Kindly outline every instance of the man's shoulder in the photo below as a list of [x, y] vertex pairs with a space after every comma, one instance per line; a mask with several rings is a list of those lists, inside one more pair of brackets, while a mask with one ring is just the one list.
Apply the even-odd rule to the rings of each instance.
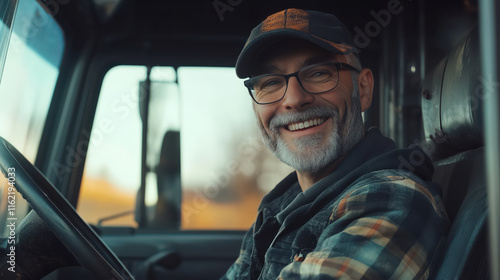
[[424, 180], [415, 174], [409, 171], [401, 169], [387, 169], [385, 170], [380, 170], [367, 173], [356, 180], [348, 187], [344, 193], [346, 195], [357, 195], [375, 193], [383, 193], [388, 192], [395, 195], [391, 196], [404, 196], [408, 194], [413, 194], [417, 193], [421, 194], [433, 204], [440, 204], [440, 187], [436, 184], [432, 182]]
[[388, 184], [395, 183], [399, 185], [410, 185], [417, 184], [424, 185], [429, 187], [434, 186], [434, 183], [424, 180], [417, 175], [407, 170], [401, 169], [385, 169], [383, 170], [372, 171], [363, 175], [353, 182], [351, 186], [357, 187], [369, 185], [384, 184]]
[[392, 169], [371, 172], [364, 175], [347, 187], [343, 193], [333, 205], [333, 212], [330, 219], [335, 220], [348, 213], [355, 216], [362, 216], [370, 212], [383, 213], [388, 217], [400, 216], [403, 217], [411, 212], [414, 218], [419, 215], [424, 216], [432, 212], [442, 219], [446, 219], [446, 215], [444, 209], [439, 190], [439, 186], [431, 182], [425, 181], [413, 173], [405, 170]]

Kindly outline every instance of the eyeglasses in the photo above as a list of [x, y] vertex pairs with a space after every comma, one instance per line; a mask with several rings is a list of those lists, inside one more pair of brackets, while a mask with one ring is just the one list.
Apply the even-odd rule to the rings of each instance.
[[308, 66], [301, 69], [294, 73], [288, 74], [267, 74], [256, 76], [244, 81], [244, 85], [247, 87], [252, 98], [256, 103], [261, 105], [273, 103], [279, 101], [284, 97], [287, 90], [289, 78], [296, 77], [300, 86], [308, 93], [313, 94], [325, 93], [334, 89], [338, 83], [340, 70], [350, 70], [358, 73], [361, 71], [349, 64], [338, 62], [325, 62]]

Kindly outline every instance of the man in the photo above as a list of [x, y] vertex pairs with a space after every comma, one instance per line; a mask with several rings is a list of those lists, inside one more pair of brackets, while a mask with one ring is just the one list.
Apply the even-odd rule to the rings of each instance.
[[[443, 242], [449, 225], [440, 200], [438, 187], [429, 182], [433, 168], [430, 161], [418, 147], [397, 150], [393, 141], [384, 137], [375, 127], [365, 132], [361, 115], [371, 104], [373, 88], [373, 75], [369, 69], [362, 69], [349, 31], [335, 16], [318, 12], [289, 9], [270, 16], [253, 30], [236, 63], [236, 71], [239, 78], [250, 77], [245, 83], [254, 102], [254, 108], [265, 143], [275, 156], [297, 170], [276, 186], [262, 201], [256, 221], [244, 238], [240, 256], [222, 279], [420, 279], [428, 277], [435, 265], [440, 246]], [[416, 153], [426, 159], [416, 167], [409, 164]]]

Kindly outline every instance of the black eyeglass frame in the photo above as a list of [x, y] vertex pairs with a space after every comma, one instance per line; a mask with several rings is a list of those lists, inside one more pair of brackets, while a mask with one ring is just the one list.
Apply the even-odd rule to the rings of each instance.
[[[251, 97], [257, 104], [261, 105], [265, 105], [274, 103], [278, 102], [283, 99], [286, 94], [288, 87], [289, 77], [295, 77], [303, 90], [310, 94], [319, 94], [327, 92], [335, 89], [338, 84], [339, 77], [338, 76], [340, 70], [349, 70], [358, 73], [362, 71], [353, 66], [342, 62], [323, 62], [321, 63], [313, 64], [302, 68], [297, 71], [293, 73], [287, 74], [269, 74], [259, 75], [248, 79], [244, 81], [244, 84], [247, 88], [249, 93]], [[298, 74], [303, 70], [315, 67], [321, 65], [334, 65], [337, 69], [337, 82], [333, 88], [325, 91], [319, 92], [311, 92], [305, 89], [301, 82]], [[285, 78], [285, 90], [281, 98], [275, 101], [262, 103], [257, 101], [252, 93], [252, 81], [264, 77], [268, 76], [280, 76]]]

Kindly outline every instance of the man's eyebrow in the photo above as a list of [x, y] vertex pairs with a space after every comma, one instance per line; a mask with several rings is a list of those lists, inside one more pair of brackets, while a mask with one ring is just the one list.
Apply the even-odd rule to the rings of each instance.
[[263, 74], [272, 73], [276, 73], [280, 72], [280, 69], [276, 66], [271, 64], [267, 64], [263, 66], [262, 67], [259, 72]]
[[[330, 54], [326, 55], [322, 55], [311, 57], [307, 59], [303, 62], [298, 65], [299, 69], [307, 66], [331, 60], [334, 60], [335, 56], [336, 55]], [[280, 68], [275, 65], [271, 64], [267, 64], [263, 66], [259, 69], [258, 73], [265, 74], [279, 73], [281, 72]]]

